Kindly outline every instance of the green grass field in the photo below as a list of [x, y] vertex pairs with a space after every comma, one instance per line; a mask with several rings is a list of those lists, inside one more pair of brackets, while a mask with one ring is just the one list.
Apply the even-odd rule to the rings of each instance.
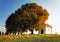
[[30, 35], [6, 35], [0, 36], [0, 42], [60, 42], [60, 35], [49, 35], [43, 34], [39, 34], [35, 35], [34, 34]]

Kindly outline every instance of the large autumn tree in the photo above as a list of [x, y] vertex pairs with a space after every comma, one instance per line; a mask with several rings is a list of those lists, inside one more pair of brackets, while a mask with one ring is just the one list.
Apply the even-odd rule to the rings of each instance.
[[22, 5], [22, 7], [16, 10], [14, 14], [13, 12], [8, 18], [6, 21], [6, 32], [7, 34], [11, 32], [23, 32], [27, 30], [28, 29], [32, 31], [33, 31], [34, 28], [38, 30], [41, 28], [45, 27], [45, 22], [48, 18], [49, 14], [46, 9], [45, 9], [41, 6], [40, 6], [35, 3], [27, 3], [24, 5]]

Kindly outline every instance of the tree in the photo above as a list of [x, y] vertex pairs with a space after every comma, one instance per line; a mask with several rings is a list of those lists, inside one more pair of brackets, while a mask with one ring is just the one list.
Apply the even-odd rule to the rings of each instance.
[[8, 18], [6, 21], [6, 29], [7, 29], [6, 33], [13, 32], [14, 31], [15, 32], [19, 31], [17, 32], [23, 32], [28, 29], [32, 31], [30, 32], [32, 32], [34, 28], [38, 30], [41, 28], [45, 27], [45, 22], [48, 18], [49, 14], [45, 8], [44, 10], [42, 6], [39, 6], [35, 3], [26, 3], [25, 5], [21, 5], [23, 6], [14, 12], [16, 13], [12, 13]]

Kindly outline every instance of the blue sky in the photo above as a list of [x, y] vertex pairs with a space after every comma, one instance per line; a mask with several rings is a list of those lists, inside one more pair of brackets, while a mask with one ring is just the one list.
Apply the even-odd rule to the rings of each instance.
[[53, 27], [53, 33], [58, 32], [56, 33], [60, 33], [60, 7], [59, 3], [60, 5], [60, 0], [0, 0], [0, 30], [3, 31], [5, 30], [3, 30], [5, 23], [5, 22], [8, 16], [16, 10], [21, 7], [22, 4], [29, 3], [34, 3], [32, 2], [39, 4], [37, 5], [41, 5], [43, 8], [47, 9], [50, 15], [48, 20], [45, 22], [49, 24]]

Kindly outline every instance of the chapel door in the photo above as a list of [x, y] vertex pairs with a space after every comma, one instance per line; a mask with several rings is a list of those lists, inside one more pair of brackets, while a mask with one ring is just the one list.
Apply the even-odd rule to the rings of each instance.
[[41, 29], [41, 34], [43, 34], [43, 29]]

